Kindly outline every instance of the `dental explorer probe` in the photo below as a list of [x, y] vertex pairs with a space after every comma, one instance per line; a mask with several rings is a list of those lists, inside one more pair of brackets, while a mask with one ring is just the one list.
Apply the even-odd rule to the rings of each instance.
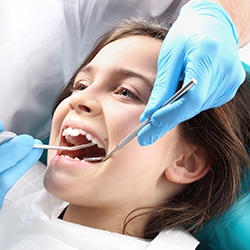
[[[45, 149], [50, 150], [62, 150], [73, 151], [85, 148], [90, 147], [94, 145], [96, 145], [95, 144], [91, 142], [91, 143], [79, 145], [73, 146], [59, 146], [51, 145], [39, 144], [35, 144], [34, 143], [33, 148]], [[8, 141], [13, 138], [17, 136], [15, 133], [8, 131], [3, 131], [1, 132], [0, 133], [0, 144], [4, 142]]]

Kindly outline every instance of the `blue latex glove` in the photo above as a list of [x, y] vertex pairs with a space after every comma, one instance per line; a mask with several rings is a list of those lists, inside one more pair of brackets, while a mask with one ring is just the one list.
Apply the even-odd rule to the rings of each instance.
[[[2, 207], [3, 200], [6, 194], [9, 190], [26, 171], [37, 162], [40, 157], [42, 153], [42, 149], [33, 149], [34, 143], [40, 143], [42, 141], [36, 140], [32, 137], [28, 135], [21, 135], [14, 138], [9, 141], [0, 144], [0, 207]], [[3, 126], [0, 121], [0, 131], [3, 131]]]
[[[194, 0], [185, 5], [182, 9], [178, 18], [171, 28], [161, 47], [158, 63], [158, 71], [154, 87], [147, 105], [144, 112], [141, 116], [141, 121], [151, 117], [151, 123], [143, 128], [138, 134], [138, 142], [142, 145], [147, 145], [152, 143], [172, 128], [181, 122], [187, 120], [202, 111], [210, 108], [220, 106], [233, 98], [238, 88], [245, 79], [245, 72], [240, 60], [238, 53], [238, 37], [236, 29], [229, 16], [221, 6], [215, 3], [206, 1], [198, 1]], [[168, 99], [176, 92], [179, 80], [184, 80], [184, 85], [188, 83], [194, 77], [198, 83], [194, 86], [181, 98], [166, 107], [159, 109], [164, 103]]]

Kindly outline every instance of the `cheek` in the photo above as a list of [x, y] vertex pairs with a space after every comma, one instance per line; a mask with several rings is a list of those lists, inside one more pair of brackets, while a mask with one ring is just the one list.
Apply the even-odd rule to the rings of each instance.
[[[174, 163], [175, 159], [177, 159], [178, 158], [180, 154], [180, 150], [182, 147], [182, 145], [184, 142], [179, 135], [178, 126], [169, 131], [157, 141], [156, 142], [155, 144], [158, 143], [158, 150], [162, 149], [161, 150], [162, 154], [162, 158], [166, 163], [170, 164]], [[160, 154], [157, 155], [160, 156]]]
[[156, 141], [152, 144], [147, 146], [138, 146], [139, 150], [141, 150], [141, 154], [137, 152], [137, 154], [145, 164], [149, 165], [162, 166], [165, 168], [170, 166], [174, 161], [175, 158], [179, 151], [180, 146], [179, 143], [179, 137], [175, 127], [174, 128]]
[[140, 124], [140, 116], [142, 113], [145, 107], [145, 105], [131, 106], [131, 108], [125, 108], [121, 105], [120, 107], [116, 105], [116, 107], [109, 110], [113, 111], [111, 112], [107, 110], [105, 119], [106, 119], [107, 130], [111, 132], [110, 135], [110, 139], [115, 136], [117, 138], [123, 139], [131, 132]]

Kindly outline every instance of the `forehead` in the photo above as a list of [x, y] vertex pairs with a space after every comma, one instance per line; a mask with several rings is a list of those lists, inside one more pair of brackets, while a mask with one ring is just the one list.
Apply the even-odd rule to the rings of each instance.
[[126, 65], [126, 63], [129, 68], [129, 65], [138, 66], [148, 66], [152, 67], [157, 65], [157, 61], [160, 48], [162, 42], [157, 39], [145, 36], [132, 36], [124, 38], [112, 42], [103, 47], [94, 58], [92, 61], [92, 63], [98, 62], [107, 64], [116, 63], [120, 65]]

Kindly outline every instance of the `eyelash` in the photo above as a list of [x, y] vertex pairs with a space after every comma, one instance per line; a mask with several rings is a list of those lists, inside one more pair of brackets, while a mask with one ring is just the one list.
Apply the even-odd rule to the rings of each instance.
[[[140, 99], [137, 95], [132, 92], [134, 91], [132, 91], [127, 88], [123, 86], [119, 86], [114, 92], [114, 93], [122, 96], [126, 98], [131, 98], [135, 100], [137, 100], [139, 101]], [[77, 91], [81, 91], [85, 90], [88, 86], [88, 84], [84, 84], [84, 81], [82, 80], [79, 81], [73, 84], [72, 91], [73, 92]]]
[[80, 81], [79, 81], [73, 84], [72, 91], [72, 92], [76, 91], [80, 91], [84, 90], [88, 87], [86, 83], [85, 85], [82, 80]]
[[127, 88], [123, 86], [119, 86], [115, 91], [115, 92], [113, 93], [118, 94], [125, 97], [131, 98], [136, 100], [140, 100], [136, 94], [135, 94]]

